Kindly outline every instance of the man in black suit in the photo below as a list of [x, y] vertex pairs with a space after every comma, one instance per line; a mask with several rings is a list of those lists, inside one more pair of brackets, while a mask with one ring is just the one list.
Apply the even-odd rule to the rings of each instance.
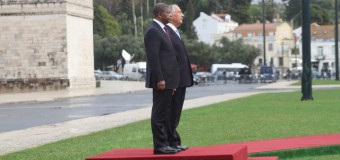
[[147, 60], [146, 77], [146, 88], [153, 88], [153, 103], [151, 117], [151, 125], [153, 137], [154, 150], [154, 154], [173, 154], [179, 152], [180, 150], [169, 146], [168, 135], [171, 100], [174, 93], [179, 86], [180, 80], [179, 66], [177, 60], [177, 56], [168, 34], [169, 30], [165, 26], [171, 18], [170, 10], [169, 6], [163, 3], [157, 3], [153, 9], [154, 20], [147, 28], [144, 39], [145, 48]]
[[179, 32], [177, 28], [181, 25], [183, 21], [184, 15], [178, 5], [173, 4], [175, 5], [171, 5], [171, 9], [172, 17], [171, 21], [167, 25], [170, 31], [170, 38], [175, 49], [177, 54], [177, 58], [180, 68], [180, 86], [176, 90], [172, 98], [170, 110], [170, 124], [169, 128], [170, 132], [168, 132], [169, 143], [171, 147], [177, 148], [183, 151], [184, 150], [188, 149], [188, 147], [181, 144], [180, 136], [177, 130], [179, 123], [181, 114], [186, 93], [186, 87], [189, 87], [193, 85], [193, 76], [191, 66], [185, 46], [182, 40], [181, 40]]

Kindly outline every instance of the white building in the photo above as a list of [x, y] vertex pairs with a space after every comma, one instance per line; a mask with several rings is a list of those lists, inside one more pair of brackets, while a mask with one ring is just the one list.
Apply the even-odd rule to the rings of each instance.
[[216, 42], [215, 41], [214, 35], [229, 32], [233, 30], [237, 27], [238, 27], [238, 23], [232, 20], [230, 15], [228, 14], [211, 14], [210, 16], [202, 12], [201, 12], [199, 17], [195, 20], [193, 22], [198, 38], [198, 40], [207, 44], [212, 45]]
[[[285, 73], [289, 69], [294, 69], [292, 64], [296, 62], [300, 56], [296, 54], [296, 56], [292, 54], [291, 50], [294, 46], [294, 39], [291, 26], [285, 22], [278, 22], [274, 23], [265, 23], [266, 29], [266, 47], [265, 45], [266, 53], [266, 65], [274, 66], [281, 73]], [[230, 40], [234, 40], [241, 39], [247, 44], [254, 46], [260, 50], [260, 55], [255, 59], [254, 63], [254, 67], [258, 68], [264, 64], [263, 37], [263, 23], [254, 23], [252, 24], [243, 24], [236, 28], [232, 33], [227, 35]]]
[[[325, 72], [330, 72], [328, 73], [334, 74], [335, 72], [335, 46], [334, 37], [335, 35], [334, 30], [335, 26], [333, 25], [319, 25], [315, 23], [314, 23], [312, 24], [311, 25], [311, 55], [312, 69], [314, 70], [320, 75]], [[302, 56], [302, 37], [299, 42], [299, 51]]]

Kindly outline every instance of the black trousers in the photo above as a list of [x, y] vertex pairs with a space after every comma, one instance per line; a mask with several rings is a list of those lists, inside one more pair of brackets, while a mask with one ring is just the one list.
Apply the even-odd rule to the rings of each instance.
[[153, 137], [153, 140], [154, 148], [159, 148], [164, 147], [169, 145], [168, 138], [169, 123], [170, 109], [172, 97], [172, 90], [168, 89], [164, 90], [161, 90], [153, 89], [153, 103], [151, 115], [151, 125]]
[[181, 139], [179, 134], [177, 130], [177, 128], [179, 124], [183, 106], [185, 98], [186, 91], [186, 87], [181, 87], [177, 89], [172, 98], [170, 110], [169, 123], [169, 128], [168, 137], [169, 145], [172, 146], [181, 145]]
[[151, 118], [151, 124], [153, 139], [154, 148], [158, 148], [168, 146], [172, 146], [181, 145], [181, 141], [180, 136], [177, 130], [176, 130], [179, 124], [181, 114], [185, 97], [186, 89], [185, 87], [176, 89], [176, 92], [172, 96], [172, 90], [165, 90], [161, 91], [153, 88], [153, 102]]

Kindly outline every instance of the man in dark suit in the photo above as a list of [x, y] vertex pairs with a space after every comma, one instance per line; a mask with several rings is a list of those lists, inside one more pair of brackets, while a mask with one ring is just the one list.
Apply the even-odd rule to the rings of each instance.
[[180, 150], [169, 146], [168, 135], [170, 110], [172, 97], [175, 91], [179, 86], [180, 80], [179, 66], [177, 60], [176, 53], [168, 35], [169, 30], [165, 26], [171, 18], [170, 10], [169, 6], [163, 3], [157, 3], [153, 9], [154, 20], [147, 28], [144, 39], [145, 48], [147, 60], [146, 77], [146, 88], [153, 88], [153, 103], [151, 117], [151, 125], [153, 137], [154, 150], [154, 154], [173, 154], [179, 152]]
[[182, 150], [182, 151], [188, 149], [188, 147], [181, 144], [181, 139], [179, 134], [177, 130], [179, 123], [181, 114], [186, 93], [186, 87], [189, 87], [193, 85], [193, 76], [191, 66], [185, 46], [182, 40], [181, 40], [179, 32], [177, 28], [182, 24], [183, 19], [184, 15], [178, 5], [173, 4], [175, 5], [171, 5], [171, 9], [172, 17], [171, 21], [167, 25], [170, 31], [170, 38], [175, 49], [177, 54], [177, 58], [180, 68], [180, 86], [176, 90], [172, 98], [170, 110], [170, 125], [168, 137], [170, 146]]

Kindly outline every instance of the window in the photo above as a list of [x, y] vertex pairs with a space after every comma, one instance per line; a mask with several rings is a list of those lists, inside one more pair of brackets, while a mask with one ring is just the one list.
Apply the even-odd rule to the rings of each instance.
[[258, 44], [257, 47], [260, 51], [261, 55], [263, 52], [263, 45], [262, 44]]
[[258, 59], [258, 64], [261, 65], [263, 64], [262, 59]]
[[268, 45], [269, 49], [267, 50], [272, 51], [273, 51], [273, 43], [269, 43], [269, 47]]
[[132, 70], [132, 72], [136, 72], [137, 70], [137, 68], [133, 67]]
[[323, 54], [323, 47], [319, 46], [317, 50], [317, 52], [318, 56], [322, 56]]
[[283, 57], [279, 57], [279, 66], [283, 66]]
[[206, 19], [202, 19], [202, 28], [207, 28], [207, 20]]

